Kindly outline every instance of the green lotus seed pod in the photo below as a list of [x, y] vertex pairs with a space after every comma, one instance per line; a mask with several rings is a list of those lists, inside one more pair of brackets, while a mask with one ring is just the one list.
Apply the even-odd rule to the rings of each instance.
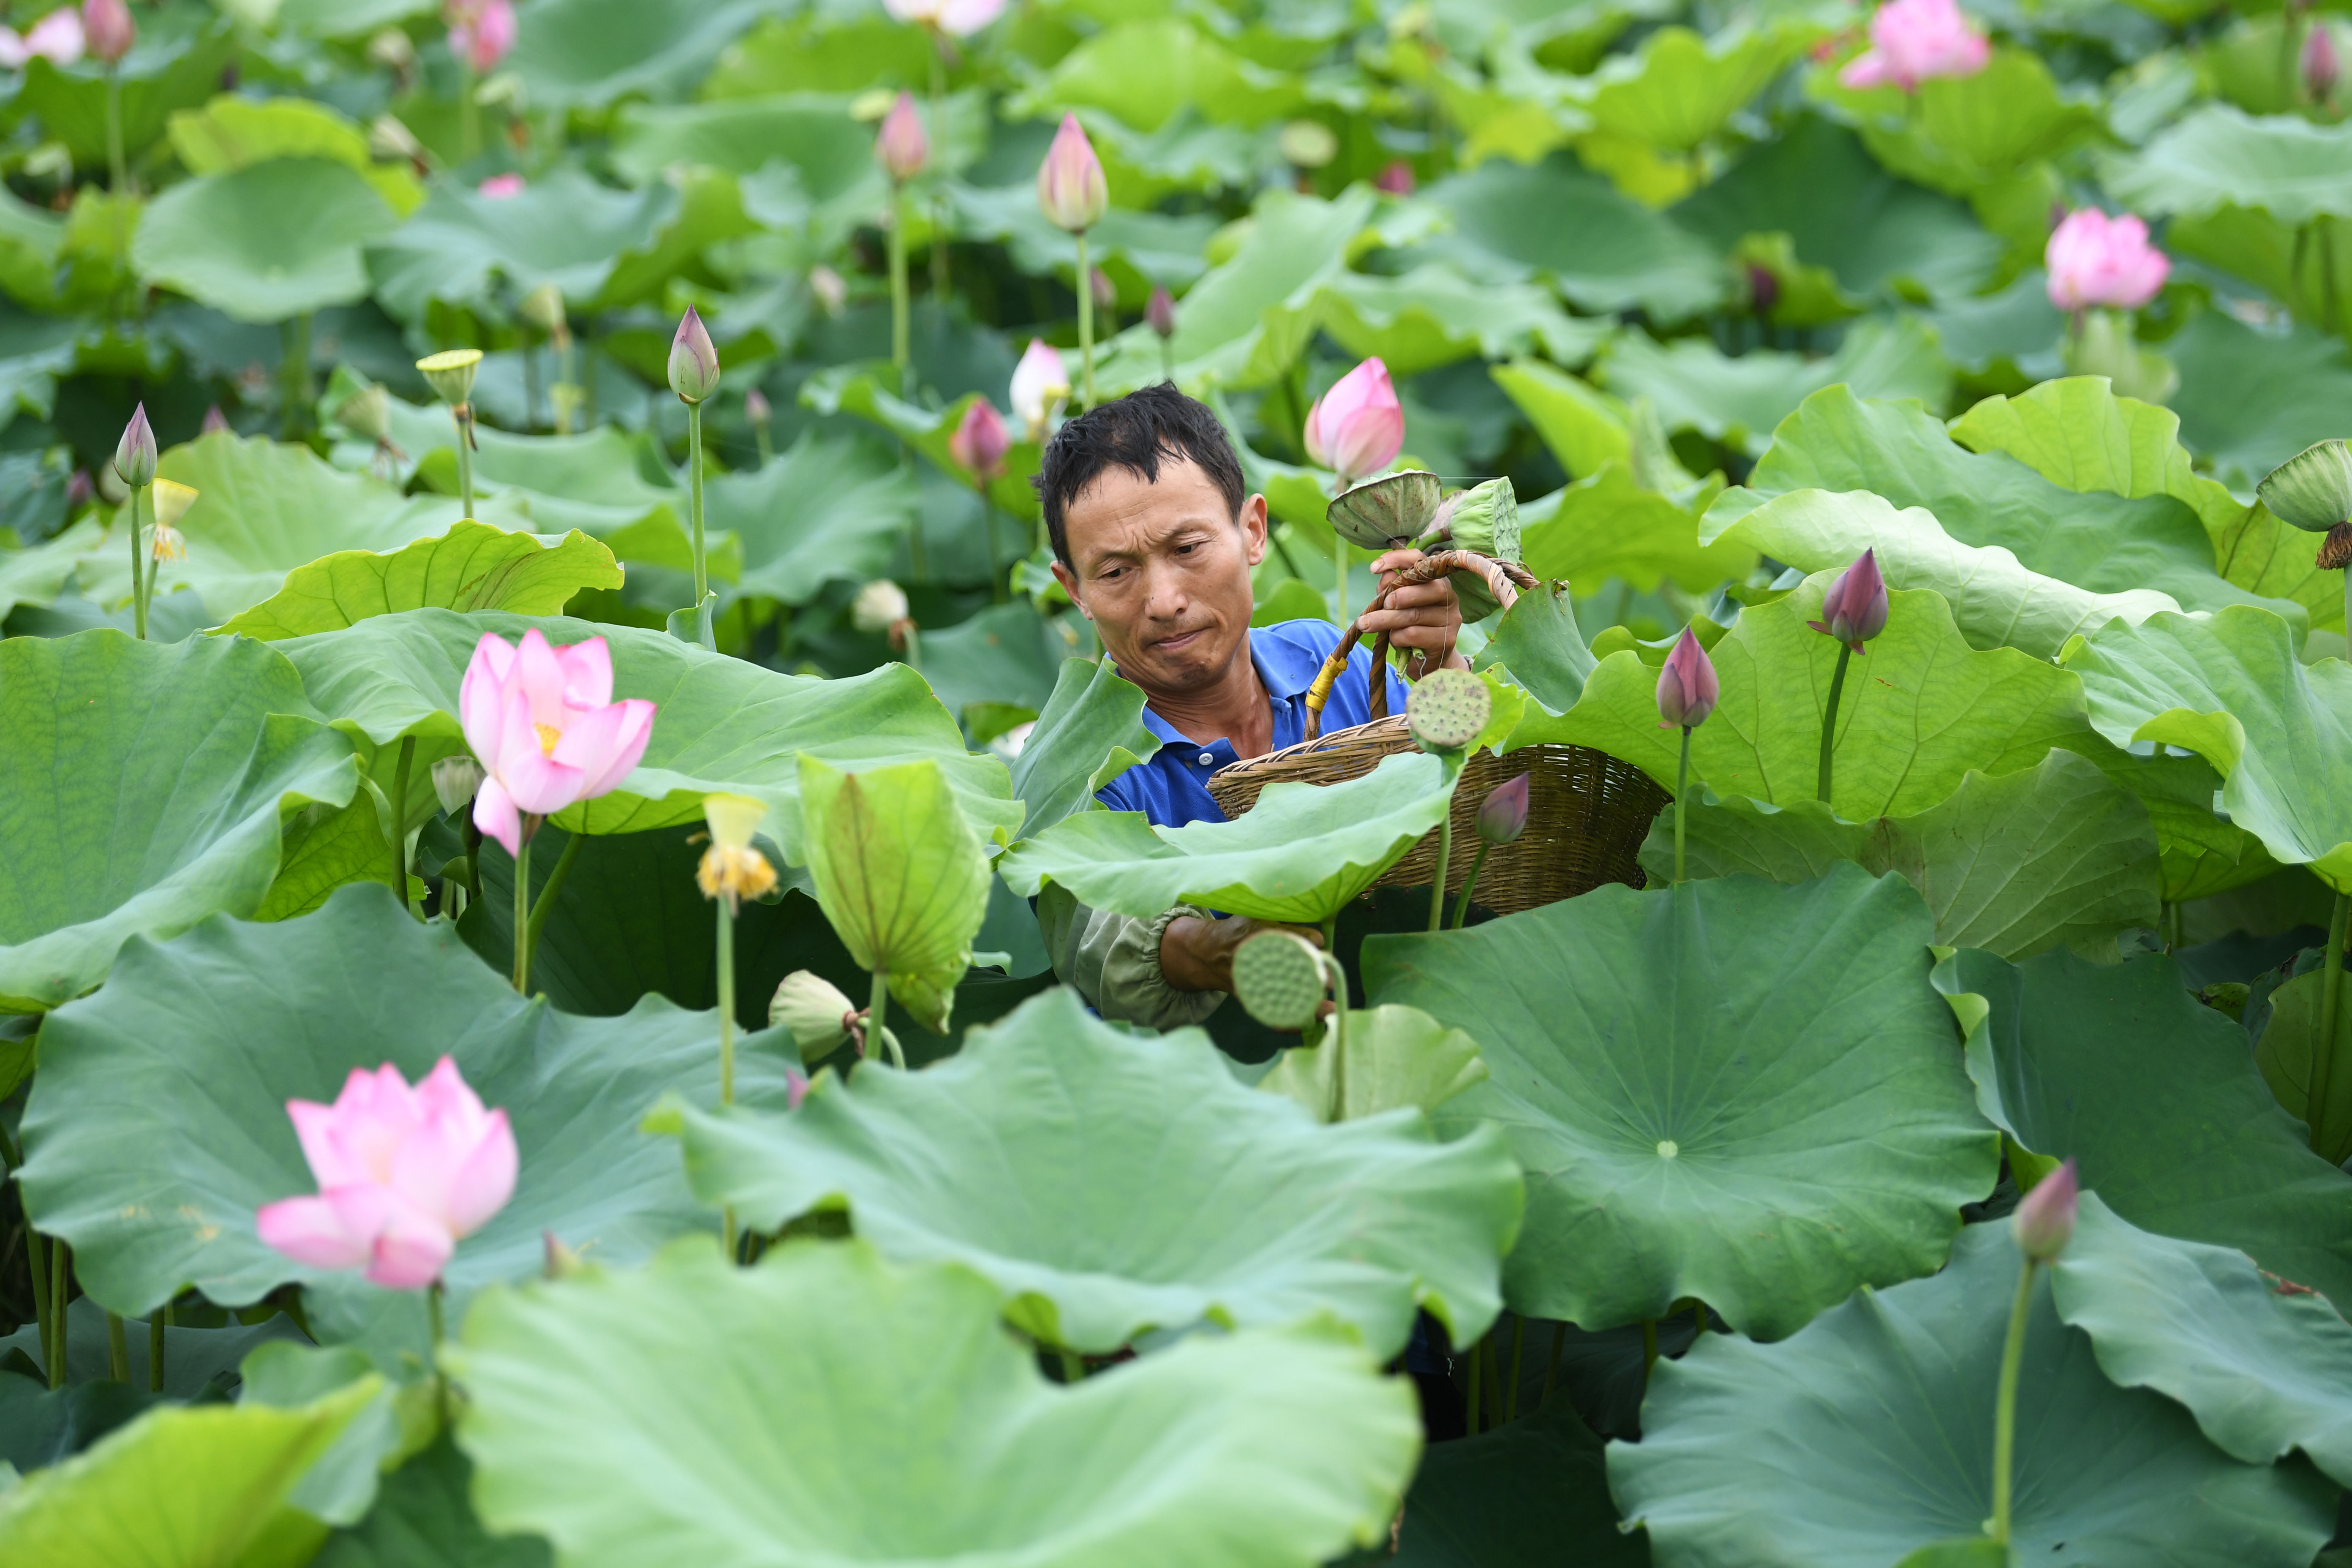
[[437, 395], [453, 406], [467, 403], [483, 354], [477, 349], [459, 349], [441, 352], [418, 361], [417, 366]]
[[804, 1062], [814, 1064], [847, 1040], [846, 1017], [857, 1009], [847, 996], [825, 980], [808, 971], [795, 971], [784, 976], [772, 1000], [769, 1016], [772, 1027], [780, 1025], [789, 1028]]
[[1416, 742], [1426, 751], [1453, 751], [1470, 745], [1485, 729], [1492, 714], [1492, 697], [1482, 679], [1464, 669], [1442, 668], [1433, 671], [1412, 688], [1405, 709], [1411, 731]]
[[1326, 518], [1340, 535], [1365, 548], [1381, 550], [1405, 545], [1424, 531], [1439, 507], [1442, 487], [1437, 475], [1423, 470], [1405, 470], [1354, 487], [1329, 503]]
[[1253, 934], [1235, 950], [1232, 965], [1234, 992], [1250, 1016], [1277, 1031], [1301, 1029], [1313, 1020], [1325, 996], [1326, 982], [1321, 954], [1315, 946], [1291, 932], [1270, 930]]
[[[1457, 548], [1516, 564], [1522, 560], [1520, 526], [1514, 486], [1508, 478], [1497, 478], [1445, 498], [1424, 534], [1414, 542], [1425, 550]], [[1452, 583], [1464, 621], [1475, 622], [1495, 613], [1500, 605], [1483, 580], [1465, 572], [1452, 575]]]
[[2323, 533], [2352, 519], [2352, 444], [2343, 439], [2329, 439], [2313, 445], [2271, 471], [2257, 486], [2258, 497], [2280, 521], [2305, 531]]

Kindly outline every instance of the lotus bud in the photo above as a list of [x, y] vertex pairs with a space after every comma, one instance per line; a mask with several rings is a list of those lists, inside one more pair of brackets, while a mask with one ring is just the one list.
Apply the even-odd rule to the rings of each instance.
[[1108, 310], [1117, 304], [1118, 296], [1116, 286], [1104, 269], [1096, 268], [1091, 269], [1090, 287], [1095, 305], [1097, 310]]
[[1416, 180], [1411, 164], [1403, 159], [1394, 159], [1381, 168], [1375, 181], [1376, 188], [1388, 195], [1402, 196], [1412, 195], [1416, 187]]
[[847, 285], [839, 273], [828, 266], [821, 264], [812, 268], [808, 279], [812, 295], [828, 316], [837, 315], [845, 308], [847, 298]]
[[1663, 667], [1657, 685], [1656, 698], [1665, 728], [1696, 729], [1712, 713], [1719, 698], [1719, 682], [1711, 660], [1693, 632], [1687, 626]]
[[127, 487], [136, 489], [153, 481], [158, 459], [157, 445], [142, 404], [137, 405], [120, 439], [112, 466], [116, 474]]
[[465, 0], [464, 4], [452, 5], [453, 21], [447, 37], [451, 54], [465, 62], [476, 77], [487, 76], [497, 68], [515, 44], [518, 35], [517, 16], [509, 0]]
[[1889, 610], [1888, 590], [1870, 549], [1834, 581], [1825, 595], [1822, 609], [1824, 619], [1806, 623], [1813, 629], [1848, 646], [1855, 653], [1864, 652], [1864, 645], [1880, 634], [1886, 625]]
[[744, 409], [747, 421], [758, 428], [765, 431], [770, 426], [773, 416], [771, 402], [761, 390], [756, 385], [747, 390], [744, 402]]
[[153, 482], [152, 496], [154, 511], [154, 527], [152, 548], [154, 559], [161, 561], [178, 561], [185, 559], [184, 539], [176, 526], [198, 498], [199, 493], [194, 488], [159, 477]]
[[720, 373], [716, 349], [695, 307], [689, 306], [677, 330], [667, 360], [668, 384], [680, 400], [692, 405], [709, 398], [718, 388]]
[[486, 775], [479, 763], [470, 754], [462, 753], [438, 759], [432, 767], [432, 784], [444, 814], [454, 817], [458, 811], [474, 800]]
[[216, 403], [208, 406], [200, 426], [200, 436], [233, 433], [232, 428], [225, 415]]
[[2032, 1262], [2053, 1264], [2070, 1242], [2077, 1217], [2079, 1183], [2075, 1161], [2070, 1158], [2046, 1175], [2021, 1199], [2013, 1214], [2014, 1235], [2021, 1249]]
[[1749, 302], [1752, 311], [1759, 315], [1769, 315], [1779, 301], [1781, 291], [1780, 280], [1774, 271], [1757, 263], [1749, 262], [1745, 268]]
[[568, 331], [568, 319], [564, 298], [559, 287], [551, 282], [541, 284], [525, 296], [519, 305], [519, 314], [528, 322], [551, 337], [559, 337]]
[[417, 366], [437, 395], [453, 407], [463, 406], [468, 403], [482, 356], [478, 349], [459, 349], [442, 352], [418, 361]]
[[1037, 187], [1041, 211], [1050, 222], [1070, 233], [1083, 232], [1099, 221], [1108, 206], [1107, 181], [1102, 166], [1076, 115], [1066, 112], [1038, 173]]
[[1530, 774], [1525, 773], [1490, 791], [1481, 805], [1476, 820], [1476, 830], [1482, 841], [1497, 846], [1512, 844], [1525, 832], [1529, 809]]
[[698, 883], [706, 899], [724, 899], [730, 912], [738, 909], [741, 900], [761, 898], [774, 888], [777, 879], [773, 868], [752, 843], [753, 835], [768, 809], [764, 803], [754, 798], [716, 792], [707, 796], [702, 805], [712, 840], [698, 868]]
[[769, 1009], [770, 1026], [788, 1028], [804, 1061], [814, 1063], [833, 1052], [849, 1038], [848, 1020], [856, 1016], [857, 1008], [844, 993], [813, 972], [803, 970], [788, 973], [777, 988]]
[[885, 578], [868, 582], [859, 591], [852, 603], [852, 622], [858, 631], [869, 634], [887, 632], [907, 619], [909, 612], [908, 601], [903, 590], [891, 580]]
[[1153, 332], [1164, 341], [1171, 337], [1176, 330], [1176, 307], [1171, 295], [1164, 285], [1155, 284], [1146, 307], [1145, 320]]
[[109, 66], [116, 65], [131, 51], [136, 40], [136, 26], [124, 0], [85, 0], [81, 13], [81, 27], [86, 53]]
[[1310, 407], [1303, 434], [1307, 453], [1318, 465], [1333, 469], [1346, 484], [1386, 470], [1396, 459], [1404, 441], [1404, 416], [1383, 361], [1374, 356], [1357, 364]]
[[89, 504], [97, 494], [97, 488], [88, 469], [77, 468], [69, 477], [67, 484], [65, 499], [68, 513]]
[[366, 47], [366, 58], [373, 64], [404, 75], [414, 68], [416, 58], [414, 42], [406, 32], [397, 27], [383, 27], [371, 37]]
[[2340, 63], [2328, 24], [2322, 18], [2315, 18], [2311, 25], [2302, 53], [2301, 66], [2304, 83], [2311, 100], [2321, 103], [2329, 102], [2340, 76]]
[[950, 439], [950, 452], [954, 460], [984, 483], [999, 474], [1011, 441], [1003, 420], [990, 400], [982, 396], [971, 404]]
[[922, 120], [911, 94], [902, 89], [883, 119], [875, 143], [875, 156], [893, 180], [902, 184], [922, 174], [929, 162], [929, 145]]
[[542, 1231], [543, 1251], [543, 1277], [550, 1281], [561, 1280], [580, 1274], [586, 1267], [579, 1253], [563, 1243], [551, 1228]]
[[1234, 994], [1253, 1018], [1271, 1028], [1286, 1031], [1299, 1030], [1315, 1018], [1326, 995], [1327, 974], [1320, 951], [1299, 935], [1277, 929], [1255, 932], [1235, 948], [1232, 967]]

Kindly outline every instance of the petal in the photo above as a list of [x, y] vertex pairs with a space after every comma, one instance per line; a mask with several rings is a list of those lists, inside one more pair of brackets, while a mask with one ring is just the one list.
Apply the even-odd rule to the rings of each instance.
[[1843, 86], [1853, 89], [1866, 89], [1886, 85], [1890, 79], [1885, 58], [1877, 49], [1871, 49], [1857, 57], [1844, 67], [1837, 79]]
[[470, 1136], [478, 1135], [488, 1116], [482, 1101], [464, 1079], [451, 1057], [444, 1055], [417, 1087], [416, 1093], [422, 1116], [426, 1119], [452, 1118]]
[[370, 1239], [352, 1236], [342, 1224], [334, 1206], [321, 1196], [299, 1196], [263, 1205], [256, 1215], [257, 1230], [266, 1245], [299, 1263], [318, 1268], [346, 1269], [360, 1267], [370, 1256]]
[[448, 1214], [449, 1226], [459, 1238], [473, 1233], [502, 1209], [512, 1195], [519, 1171], [519, 1154], [512, 1132], [503, 1109], [490, 1112], [481, 1138], [451, 1183]]
[[565, 700], [571, 707], [600, 708], [610, 702], [614, 677], [610, 651], [605, 638], [601, 636], [554, 651], [565, 676]]
[[358, 1182], [325, 1190], [320, 1198], [331, 1206], [342, 1231], [363, 1247], [372, 1247], [375, 1238], [390, 1222], [396, 1203], [388, 1189], [378, 1183]]
[[334, 1108], [306, 1100], [289, 1100], [286, 1106], [311, 1174], [320, 1189], [359, 1178], [360, 1173], [343, 1153], [339, 1138], [334, 1135], [339, 1115]]
[[364, 1276], [373, 1283], [392, 1289], [419, 1289], [429, 1286], [439, 1278], [455, 1247], [455, 1237], [441, 1225], [425, 1216], [404, 1214], [396, 1215], [374, 1241], [372, 1259]]
[[656, 705], [643, 700], [631, 700], [580, 716], [560, 740], [551, 761], [578, 768], [583, 776], [576, 799], [595, 798], [616, 788], [639, 762], [649, 741]]
[[520, 824], [519, 812], [512, 796], [495, 777], [486, 777], [477, 793], [473, 809], [473, 818], [476, 826], [484, 835], [505, 846], [510, 857], [519, 856], [520, 842]]
[[[519, 691], [528, 703], [530, 723], [561, 729], [564, 724], [566, 670], [539, 629], [534, 626], [526, 632], [518, 651], [514, 676], [509, 683], [509, 694]], [[512, 733], [510, 717], [506, 735], [510, 745]]]
[[520, 810], [541, 816], [551, 816], [583, 797], [584, 773], [534, 752], [516, 767], [511, 767], [500, 781]]
[[485, 633], [478, 643], [460, 686], [460, 723], [470, 749], [488, 768], [495, 769], [502, 691], [513, 664], [515, 650], [495, 633]]

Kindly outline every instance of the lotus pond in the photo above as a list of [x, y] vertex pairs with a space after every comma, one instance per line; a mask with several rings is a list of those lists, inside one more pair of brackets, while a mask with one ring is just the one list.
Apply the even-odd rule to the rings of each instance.
[[[0, 47], [0, 1561], [14, 1568], [633, 1568], [649, 1564], [1807, 1568], [2352, 1564], [2352, 233], [2351, 16], [2305, 0], [13, 0]], [[1097, 801], [1162, 745], [1057, 563], [1033, 477], [1067, 420], [1168, 380], [1213, 410], [1272, 528], [1243, 602], [1253, 626], [1339, 629], [1412, 574], [1455, 571], [1457, 668], [1363, 643], [1420, 679], [1363, 767], [1320, 766], [1181, 826]], [[1262, 922], [1202, 1026], [1121, 1023], [1055, 945], [1069, 918], [1150, 923], [1181, 905]]]

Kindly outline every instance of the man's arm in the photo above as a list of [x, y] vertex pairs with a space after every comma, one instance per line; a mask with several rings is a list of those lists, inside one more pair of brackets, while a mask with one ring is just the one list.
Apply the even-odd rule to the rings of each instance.
[[1232, 956], [1242, 942], [1264, 929], [1288, 929], [1319, 946], [1322, 933], [1311, 928], [1284, 927], [1244, 918], [1216, 919], [1208, 911], [1182, 904], [1149, 919], [1120, 915], [1083, 905], [1064, 889], [1049, 884], [1037, 902], [1040, 925], [1057, 976], [1074, 987], [1103, 1017], [1162, 1029], [1203, 1023], [1230, 993]]

